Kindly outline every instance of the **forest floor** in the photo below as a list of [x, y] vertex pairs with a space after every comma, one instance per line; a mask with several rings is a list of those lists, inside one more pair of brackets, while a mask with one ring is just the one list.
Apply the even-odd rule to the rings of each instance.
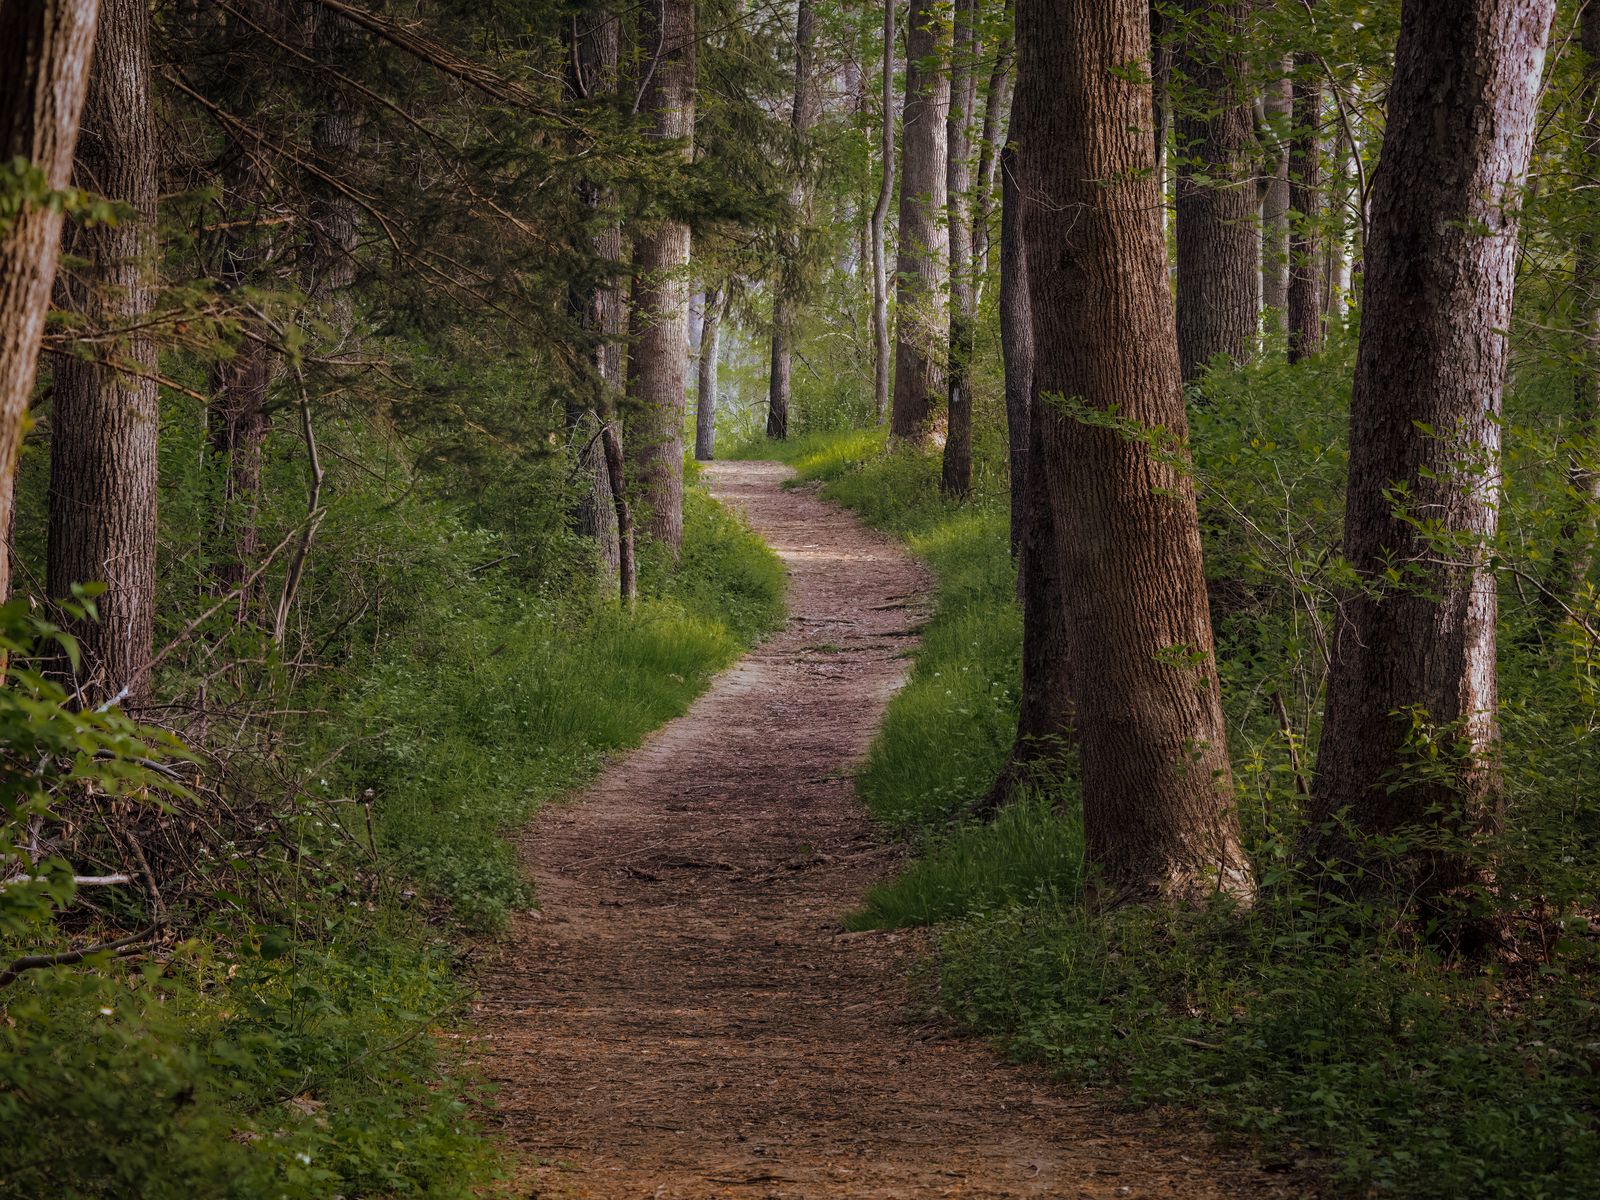
[[1014, 1067], [940, 1018], [929, 992], [927, 935], [916, 931], [844, 933], [840, 919], [898, 863], [904, 849], [885, 843], [854, 794], [853, 771], [871, 742], [926, 612], [929, 579], [902, 547], [806, 489], [783, 490], [790, 469], [771, 462], [723, 462], [707, 471], [714, 495], [743, 512], [789, 568], [789, 625], [718, 678], [687, 714], [611, 765], [576, 802], [549, 807], [528, 830], [521, 846], [541, 907], [519, 918], [496, 960], [483, 972], [474, 1057], [498, 1091], [493, 1117], [526, 1165], [516, 1194], [542, 1198], [877, 1197], [1253, 1197], [1285, 1194], [1282, 1184], [1220, 1153], [1201, 1126], [1124, 1110], [1114, 1095], [1059, 1086], [1037, 1071]]

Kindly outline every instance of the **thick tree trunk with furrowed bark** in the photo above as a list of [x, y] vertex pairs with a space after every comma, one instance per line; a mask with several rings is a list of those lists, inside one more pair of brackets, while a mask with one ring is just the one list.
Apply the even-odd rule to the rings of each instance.
[[1187, 429], [1154, 168], [1152, 95], [1146, 82], [1150, 48], [1149, 6], [1141, 0], [1018, 0], [1018, 110], [1013, 130], [1026, 193], [1028, 273], [1035, 341], [1034, 392], [1043, 426], [1028, 475], [1040, 470], [1053, 516], [1064, 589], [1065, 638], [1082, 775], [1087, 860], [1103, 902], [1143, 898], [1191, 900], [1217, 890], [1248, 900], [1252, 879], [1239, 840], [1208, 611], [1193, 481], [1182, 465]]
[[973, 273], [971, 127], [976, 105], [975, 39], [974, 26], [976, 11], [974, 0], [956, 0], [953, 25], [951, 84], [951, 102], [947, 118], [946, 161], [947, 227], [950, 261], [950, 327], [947, 364], [947, 432], [942, 461], [941, 490], [947, 497], [966, 497], [971, 485], [972, 356], [975, 339], [976, 301]]
[[1176, 112], [1177, 334], [1183, 381], [1195, 380], [1217, 353], [1242, 362], [1254, 351], [1259, 305], [1259, 208], [1252, 159], [1256, 141], [1243, 52], [1235, 45], [1249, 13], [1249, 0], [1183, 0], [1182, 9], [1194, 25], [1178, 42], [1173, 68], [1183, 80], [1183, 101]]
[[[630, 396], [627, 431], [635, 495], [648, 508], [650, 533], [676, 558], [682, 547], [683, 429], [686, 402], [688, 281], [684, 273], [690, 259], [690, 228], [680, 220], [663, 216], [635, 235], [631, 350], [629, 362]], [[647, 0], [638, 14], [641, 56], [648, 65], [640, 106], [651, 138], [679, 143], [686, 161], [692, 157], [695, 110], [696, 28], [694, 0]]]
[[[58, 191], [69, 185], [82, 108], [87, 89], [98, 6], [95, 0], [8, 0], [0, 5], [0, 163], [20, 159], [39, 172], [42, 187]], [[0, 232], [0, 602], [9, 597], [12, 571], [10, 535], [13, 513], [15, 473], [61, 241], [62, 216], [59, 209], [37, 197], [23, 204], [19, 213]]]
[[[1353, 390], [1344, 554], [1369, 586], [1346, 599], [1333, 643], [1324, 722], [1313, 787], [1308, 850], [1319, 860], [1363, 861], [1359, 837], [1423, 825], [1466, 837], [1495, 820], [1496, 663], [1496, 581], [1488, 560], [1496, 534], [1500, 474], [1500, 410], [1515, 273], [1520, 185], [1529, 163], [1541, 68], [1555, 0], [1405, 0], [1383, 150], [1374, 181], [1358, 355]], [[1466, 859], [1449, 848], [1413, 852], [1400, 887], [1425, 899], [1470, 877]], [[1430, 739], [1455, 746], [1457, 753], [1412, 760]], [[1329, 822], [1342, 814], [1357, 837]]]
[[102, 0], [74, 173], [78, 186], [125, 205], [131, 214], [117, 223], [69, 229], [66, 250], [87, 265], [61, 278], [60, 305], [82, 320], [86, 331], [107, 337], [94, 359], [64, 356], [56, 361], [52, 412], [47, 593], [52, 599], [69, 595], [73, 583], [103, 582], [106, 591], [97, 599], [98, 620], [65, 622], [80, 644], [80, 657], [74, 685], [80, 703], [92, 707], [117, 696], [140, 700], [148, 688], [154, 624], [157, 509], [158, 362], [155, 342], [139, 333], [117, 336], [113, 330], [141, 326], [153, 303], [155, 270], [156, 154], [150, 92], [149, 12], [146, 0]]
[[1292, 88], [1292, 127], [1288, 162], [1290, 219], [1289, 270], [1286, 323], [1289, 362], [1296, 362], [1321, 349], [1323, 328], [1323, 257], [1320, 244], [1319, 227], [1322, 206], [1321, 141], [1322, 82], [1319, 63], [1306, 55], [1296, 59]]
[[950, 102], [950, 31], [932, 0], [910, 0], [906, 41], [906, 92], [903, 117], [897, 292], [897, 329], [891, 434], [899, 440], [920, 441], [931, 438], [945, 389], [944, 366], [949, 344], [948, 281], [949, 243], [944, 211], [947, 203], [946, 123]]

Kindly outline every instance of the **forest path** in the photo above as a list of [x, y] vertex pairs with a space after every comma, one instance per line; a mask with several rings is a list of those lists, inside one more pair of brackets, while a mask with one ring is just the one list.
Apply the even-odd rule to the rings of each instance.
[[688, 713], [609, 767], [578, 802], [551, 807], [527, 830], [522, 853], [537, 883], [541, 914], [522, 918], [482, 981], [477, 1059], [495, 1084], [506, 1138], [530, 1160], [518, 1196], [623, 1198], [790, 1197], [1239, 1197], [1271, 1193], [1260, 1174], [1219, 1159], [1205, 1134], [1117, 1111], [1105, 1095], [1072, 1091], [1000, 1062], [984, 1044], [958, 1037], [917, 999], [911, 977], [927, 941], [919, 932], [843, 934], [839, 919], [892, 867], [900, 851], [881, 842], [853, 791], [852, 777], [906, 668], [904, 656], [924, 615], [929, 580], [904, 550], [806, 489], [783, 491], [789, 469], [771, 462], [723, 462], [707, 471], [716, 496], [745, 514], [789, 568], [789, 625], [718, 678]]

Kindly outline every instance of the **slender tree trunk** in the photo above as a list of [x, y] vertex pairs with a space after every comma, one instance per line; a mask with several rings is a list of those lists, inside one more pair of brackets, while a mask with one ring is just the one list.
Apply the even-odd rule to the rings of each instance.
[[1323, 331], [1345, 315], [1351, 280], [1350, 233], [1356, 222], [1352, 215], [1352, 205], [1357, 201], [1355, 184], [1356, 178], [1350, 156], [1349, 143], [1341, 134], [1336, 143], [1336, 152], [1333, 156], [1334, 176], [1325, 189], [1329, 210], [1323, 271]]
[[[1423, 825], [1466, 836], [1493, 823], [1496, 786], [1496, 582], [1488, 560], [1496, 536], [1500, 475], [1500, 410], [1515, 273], [1520, 187], [1530, 156], [1541, 69], [1555, 0], [1404, 0], [1383, 152], [1374, 182], [1358, 356], [1353, 390], [1344, 554], [1369, 586], [1347, 598], [1333, 643], [1325, 714], [1312, 794], [1309, 850], [1318, 858], [1359, 862], [1366, 857], [1330, 819], [1342, 814], [1359, 837]], [[1466, 880], [1469, 867], [1452, 849], [1414, 851], [1404, 894], [1427, 896]], [[1438, 756], [1440, 740], [1459, 751]]]
[[[329, 323], [340, 334], [347, 337], [353, 327], [353, 297], [350, 289], [356, 278], [355, 250], [358, 236], [359, 209], [356, 201], [319, 181], [311, 208], [311, 269], [307, 292], [324, 305]], [[343, 87], [331, 78], [319, 90], [317, 115], [312, 127], [312, 146], [317, 158], [331, 174], [349, 168], [359, 153], [359, 135], [354, 108]], [[308, 12], [313, 24], [312, 51], [324, 69], [345, 71], [355, 59], [358, 39], [353, 25], [342, 16], [313, 4]]]
[[[690, 229], [680, 221], [664, 217], [635, 236], [630, 375], [633, 391], [628, 434], [636, 495], [649, 509], [649, 531], [675, 558], [682, 548], [683, 430], [686, 400], [686, 328], [689, 285], [684, 273], [690, 259]], [[685, 161], [691, 160], [694, 128], [697, 37], [694, 0], [647, 0], [639, 14], [641, 56], [648, 65], [640, 103], [650, 137], [680, 143]]]
[[80, 273], [63, 275], [59, 295], [64, 307], [85, 320], [85, 329], [111, 338], [95, 359], [63, 357], [56, 362], [52, 415], [47, 588], [50, 597], [67, 596], [74, 583], [101, 582], [106, 589], [96, 602], [99, 620], [66, 622], [81, 646], [75, 684], [80, 702], [93, 707], [115, 697], [142, 700], [148, 688], [154, 624], [159, 406], [157, 348], [147, 335], [116, 336], [114, 330], [141, 327], [154, 301], [156, 157], [150, 96], [149, 7], [145, 0], [102, 0], [77, 153], [77, 185], [126, 205], [133, 215], [115, 224], [68, 229], [68, 252], [87, 263]]
[[1218, 353], [1243, 362], [1254, 349], [1259, 308], [1258, 196], [1252, 161], [1256, 141], [1243, 52], [1235, 44], [1243, 32], [1250, 8], [1249, 0], [1183, 0], [1182, 9], [1197, 27], [1180, 40], [1173, 69], [1184, 79], [1184, 101], [1177, 110], [1177, 333], [1183, 380], [1194, 381]]
[[[0, 4], [0, 163], [20, 159], [39, 172], [39, 186], [57, 191], [68, 187], [88, 80], [98, 7], [96, 0], [3, 0]], [[62, 212], [35, 196], [0, 231], [0, 535], [0, 601], [10, 596], [12, 569], [10, 536], [13, 520], [15, 470], [61, 243]]]
[[944, 219], [947, 195], [945, 126], [950, 104], [950, 32], [933, 0], [910, 0], [908, 12], [906, 90], [903, 120], [897, 282], [897, 337], [891, 434], [898, 439], [920, 442], [931, 437], [945, 388], [943, 369], [949, 345], [948, 282], [948, 232]]
[[[767, 436], [779, 439], [788, 437], [791, 396], [792, 345], [798, 308], [799, 281], [797, 277], [800, 236], [792, 234], [786, 239], [789, 251], [779, 269], [775, 287], [769, 385]], [[809, 137], [816, 118], [819, 98], [813, 65], [815, 22], [812, 0], [797, 0], [795, 80], [791, 121], [794, 176], [789, 197], [796, 221], [806, 222], [809, 214]]]
[[[1152, 93], [1140, 77], [1150, 54], [1149, 12], [1145, 0], [1018, 0], [1019, 80], [1014, 130], [1027, 196], [1027, 251], [1041, 436], [1028, 476], [1040, 470], [1053, 517], [1065, 594], [1065, 634], [1082, 774], [1086, 853], [1104, 902], [1154, 896], [1186, 901], [1217, 889], [1248, 900], [1253, 882], [1239, 842], [1203, 571], [1192, 476], [1168, 456], [1186, 454], [1187, 425], [1155, 180]], [[1164, 447], [1131, 433], [1159, 430]], [[1114, 418], [1081, 419], [1067, 405]]]
[[973, 220], [973, 253], [974, 307], [981, 306], [983, 290], [989, 274], [991, 227], [998, 195], [997, 175], [1013, 84], [1014, 50], [1012, 33], [1009, 24], [1011, 0], [1005, 0], [1006, 27], [1002, 31], [994, 56], [986, 92], [976, 190], [975, 214]]
[[1272, 141], [1267, 164], [1270, 169], [1262, 202], [1262, 250], [1261, 265], [1262, 307], [1277, 314], [1275, 320], [1282, 329], [1288, 306], [1291, 189], [1288, 174], [1289, 132], [1292, 110], [1292, 82], [1288, 72], [1289, 62], [1283, 64], [1285, 75], [1280, 79], [1269, 79], [1265, 85], [1264, 110], [1269, 122]]
[[[593, 541], [601, 576], [615, 581], [621, 573], [621, 549], [616, 502], [600, 428], [617, 416], [617, 395], [622, 385], [620, 345], [625, 326], [625, 301], [617, 280], [622, 256], [621, 229], [610, 190], [586, 178], [577, 187], [579, 204], [590, 214], [590, 246], [601, 273], [574, 282], [569, 291], [569, 308], [590, 341], [589, 365], [593, 372], [594, 416], [591, 420], [581, 402], [569, 405], [567, 416], [572, 440], [587, 447], [578, 466], [586, 483], [572, 513], [574, 531]], [[569, 102], [577, 106], [613, 103], [620, 80], [621, 22], [608, 3], [595, 3], [574, 14], [569, 41], [567, 88]]]
[[1297, 362], [1321, 349], [1323, 332], [1322, 263], [1320, 236], [1322, 195], [1320, 134], [1322, 102], [1321, 65], [1307, 55], [1297, 56], [1292, 86], [1292, 129], [1289, 152], [1290, 224], [1289, 266], [1290, 270], [1287, 301], [1288, 361]]
[[873, 329], [874, 337], [875, 417], [880, 426], [888, 419], [890, 395], [890, 368], [891, 352], [888, 315], [889, 295], [885, 239], [885, 224], [895, 185], [894, 51], [896, 30], [896, 0], [884, 0], [882, 75], [881, 155], [881, 186], [870, 224], [870, 232], [873, 278]]
[[696, 433], [695, 456], [698, 461], [711, 461], [714, 457], [715, 426], [718, 400], [718, 376], [720, 341], [720, 328], [723, 310], [723, 291], [712, 285], [706, 289], [704, 315], [699, 351], [696, 409]]
[[972, 194], [971, 127], [976, 105], [976, 74], [974, 63], [977, 47], [974, 28], [975, 0], [956, 0], [953, 27], [951, 82], [951, 102], [948, 114], [946, 155], [947, 229], [950, 258], [950, 329], [947, 372], [948, 418], [942, 465], [941, 490], [948, 497], [966, 497], [971, 487], [972, 354], [975, 337], [976, 300], [972, 268]]
[[1019, 183], [1014, 148], [1008, 145], [1001, 158], [1002, 190], [1000, 270], [1000, 317], [1011, 472], [1011, 545], [1017, 564], [1018, 592], [1023, 611], [1023, 640], [1017, 732], [1008, 759], [979, 808], [991, 814], [1014, 797], [1019, 787], [1031, 783], [1045, 764], [1058, 760], [1071, 727], [1071, 659], [1066, 642], [1066, 603], [1060, 555], [1044, 471], [1033, 471], [1030, 464], [1043, 457], [1044, 416], [1032, 398], [1034, 349], [1025, 242], [1026, 202]]
[[1171, 44], [1173, 20], [1169, 7], [1169, 0], [1150, 0], [1149, 7], [1151, 46], [1151, 68], [1153, 116], [1152, 128], [1155, 151], [1155, 174], [1159, 194], [1163, 202], [1163, 221], [1165, 229], [1166, 214], [1165, 203], [1168, 191], [1168, 146], [1172, 125], [1171, 83], [1173, 59]]
[[619, 545], [619, 568], [618, 573], [621, 600], [631, 606], [637, 598], [634, 526], [630, 504], [626, 494], [623, 452], [615, 421], [607, 421], [601, 429], [601, 444], [609, 477], [610, 491], [614, 499]]

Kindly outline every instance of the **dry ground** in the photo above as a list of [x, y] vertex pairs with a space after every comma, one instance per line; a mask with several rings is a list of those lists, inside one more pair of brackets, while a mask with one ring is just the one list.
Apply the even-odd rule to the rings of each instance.
[[1202, 1130], [1118, 1111], [1113, 1097], [1056, 1086], [1037, 1073], [1004, 1065], [986, 1045], [956, 1036], [932, 1015], [913, 981], [927, 944], [918, 933], [843, 934], [839, 918], [894, 868], [897, 851], [881, 843], [853, 792], [851, 776], [904, 672], [930, 581], [903, 549], [809, 492], [781, 490], [788, 469], [768, 462], [717, 463], [709, 474], [717, 496], [744, 512], [790, 569], [790, 624], [721, 677], [687, 714], [607, 770], [581, 799], [548, 809], [527, 832], [522, 851], [537, 886], [542, 912], [522, 918], [483, 982], [477, 1056], [498, 1090], [504, 1136], [530, 1163], [520, 1187], [531, 1197], [677, 1198], [730, 1197], [1251, 1197], [1279, 1193], [1258, 1171], [1219, 1156]]

